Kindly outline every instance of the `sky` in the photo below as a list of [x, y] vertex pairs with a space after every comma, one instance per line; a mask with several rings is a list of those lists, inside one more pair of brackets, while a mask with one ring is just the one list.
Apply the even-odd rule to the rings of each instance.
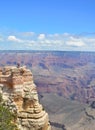
[[76, 51], [95, 51], [95, 0], [13, 0], [4, 0], [0, 1], [0, 50], [45, 50]]

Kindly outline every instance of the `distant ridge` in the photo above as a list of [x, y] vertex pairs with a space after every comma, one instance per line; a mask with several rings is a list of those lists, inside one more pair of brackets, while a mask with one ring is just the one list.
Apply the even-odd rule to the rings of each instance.
[[0, 52], [20, 52], [24, 53], [25, 52], [30, 52], [28, 53], [33, 52], [69, 52], [67, 53], [71, 52], [69, 53], [73, 52], [78, 53], [76, 52], [81, 53], [95, 53], [95, 51], [85, 51], [87, 50], [83, 51], [74, 51], [70, 50], [72, 51], [60, 50], [0, 50]]

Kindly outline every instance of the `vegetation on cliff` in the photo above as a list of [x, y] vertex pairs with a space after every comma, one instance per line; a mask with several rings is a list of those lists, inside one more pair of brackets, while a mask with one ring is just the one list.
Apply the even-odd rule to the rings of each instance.
[[0, 94], [0, 130], [18, 130], [14, 122], [15, 116], [12, 112], [10, 112], [9, 108], [4, 106], [4, 103], [2, 99], [2, 97]]

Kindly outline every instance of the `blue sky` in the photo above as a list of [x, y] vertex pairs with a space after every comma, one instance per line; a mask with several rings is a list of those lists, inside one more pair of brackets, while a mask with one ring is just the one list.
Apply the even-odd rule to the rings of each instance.
[[1, 1], [0, 2], [0, 49], [3, 50], [16, 50], [14, 49], [20, 50], [18, 49], [25, 50], [61, 50], [74, 51], [72, 50], [79, 51], [94, 51], [95, 49], [95, 0], [14, 0], [16, 1], [10, 0], [3, 0]]

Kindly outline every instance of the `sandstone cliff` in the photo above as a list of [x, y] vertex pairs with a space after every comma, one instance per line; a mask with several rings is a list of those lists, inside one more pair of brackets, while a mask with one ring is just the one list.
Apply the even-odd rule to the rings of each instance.
[[27, 67], [5, 67], [0, 69], [0, 93], [1, 93], [6, 106], [8, 106], [12, 112], [16, 113], [17, 114], [17, 118], [15, 122], [20, 130], [51, 130], [51, 128], [49, 122], [48, 115], [45, 111], [41, 104], [39, 103], [38, 96], [36, 89], [36, 87], [33, 81], [33, 77], [31, 71], [27, 69], [25, 68]]

